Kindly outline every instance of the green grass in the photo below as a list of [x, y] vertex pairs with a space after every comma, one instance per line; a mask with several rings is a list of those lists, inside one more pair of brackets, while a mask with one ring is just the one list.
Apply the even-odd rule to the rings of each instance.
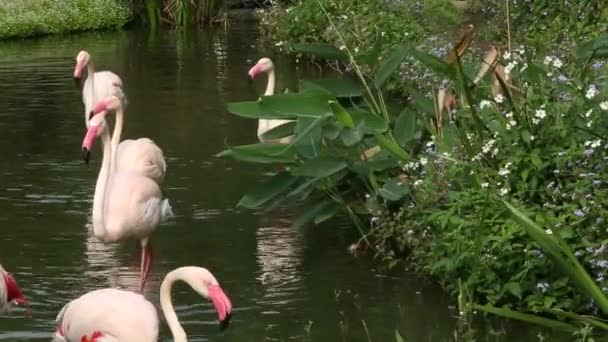
[[121, 0], [18, 0], [11, 1], [0, 0], [0, 38], [28, 37], [42, 35], [113, 28], [119, 28], [132, 19], [131, 9]]

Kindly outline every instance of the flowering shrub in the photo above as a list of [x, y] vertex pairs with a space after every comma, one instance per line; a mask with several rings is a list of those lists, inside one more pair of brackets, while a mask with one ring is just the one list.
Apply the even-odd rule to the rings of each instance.
[[63, 33], [67, 32], [121, 27], [131, 19], [131, 9], [120, 0], [67, 0], [63, 1], [45, 0], [21, 0], [17, 1], [0, 1], [0, 38], [33, 36], [38, 35]]

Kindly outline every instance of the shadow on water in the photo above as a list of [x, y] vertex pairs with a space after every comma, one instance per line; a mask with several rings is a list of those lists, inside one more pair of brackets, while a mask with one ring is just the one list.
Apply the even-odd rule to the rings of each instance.
[[[92, 53], [97, 70], [110, 68], [122, 77], [129, 100], [124, 137], [149, 136], [163, 148], [169, 166], [164, 191], [177, 215], [152, 235], [156, 258], [145, 295], [158, 306], [158, 288], [163, 276], [171, 269], [185, 265], [202, 265], [215, 273], [236, 307], [231, 328], [220, 334], [212, 307], [183, 284], [175, 287], [174, 298], [178, 314], [192, 341], [284, 341], [288, 340], [341, 341], [369, 341], [393, 341], [396, 327], [408, 341], [453, 341], [456, 311], [439, 287], [408, 274], [382, 275], [368, 258], [351, 258], [346, 248], [353, 234], [346, 220], [329, 223], [322, 227], [297, 230], [290, 227], [298, 209], [282, 208], [270, 214], [238, 209], [234, 206], [244, 191], [265, 178], [263, 168], [214, 157], [224, 146], [256, 142], [256, 123], [225, 112], [225, 102], [255, 99], [264, 89], [263, 81], [248, 83], [246, 70], [265, 53], [253, 26], [234, 24], [229, 31], [150, 34], [144, 31], [93, 33], [0, 43], [0, 152], [3, 158], [0, 168], [0, 262], [16, 276], [32, 302], [33, 318], [27, 319], [20, 310], [0, 319], [0, 341], [49, 341], [56, 314], [67, 301], [87, 291], [107, 286], [134, 289], [138, 282], [139, 251], [136, 242], [104, 246], [91, 235], [90, 214], [95, 181], [101, 157], [98, 145], [90, 165], [83, 165], [79, 148], [84, 132], [81, 92], [75, 88], [71, 77], [76, 53], [84, 47]], [[298, 77], [319, 78], [319, 69], [298, 67], [292, 58], [270, 54], [277, 67], [278, 89], [295, 89]], [[521, 341], [535, 341], [536, 329], [506, 329]], [[161, 326], [162, 340], [168, 341], [171, 333]]]

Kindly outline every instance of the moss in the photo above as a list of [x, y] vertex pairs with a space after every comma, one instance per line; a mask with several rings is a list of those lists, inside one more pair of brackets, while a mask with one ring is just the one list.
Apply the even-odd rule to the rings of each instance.
[[125, 25], [132, 17], [131, 9], [123, 2], [119, 0], [65, 0], [61, 1], [51, 0], [18, 0], [20, 1], [0, 2], [0, 38], [25, 37], [50, 34], [58, 34], [70, 32], [114, 28], [119, 28]]

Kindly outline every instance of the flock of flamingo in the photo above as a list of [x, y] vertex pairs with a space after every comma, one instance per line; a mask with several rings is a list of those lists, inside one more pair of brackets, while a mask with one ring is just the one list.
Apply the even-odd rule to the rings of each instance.
[[[151, 235], [161, 223], [172, 215], [171, 207], [161, 190], [167, 168], [162, 150], [150, 138], [128, 139], [121, 141], [122, 130], [127, 99], [121, 78], [111, 71], [95, 71], [90, 54], [81, 50], [77, 56], [73, 77], [78, 85], [85, 71], [87, 75], [82, 90], [85, 118], [86, 133], [82, 142], [83, 159], [88, 163], [96, 139], [100, 136], [103, 149], [103, 157], [94, 192], [92, 212], [93, 235], [104, 243], [116, 243], [131, 239], [139, 240], [141, 248], [140, 283], [139, 292], [110, 288], [99, 289], [87, 293], [67, 303], [57, 315], [53, 342], [149, 342], [158, 340], [159, 318], [155, 306], [143, 296], [143, 291], [152, 263], [152, 249], [149, 240]], [[227, 328], [232, 312], [232, 304], [213, 274], [203, 267], [185, 266], [169, 272], [160, 285], [160, 307], [175, 341], [182, 342], [189, 340], [173, 308], [171, 297], [172, 285], [177, 281], [185, 281], [198, 294], [211, 301], [217, 312], [221, 329]], [[28, 301], [13, 276], [0, 266], [0, 314], [6, 311], [13, 305], [28, 305]], [[267, 87], [264, 95], [273, 95], [275, 82], [274, 65], [270, 59], [262, 58], [247, 72], [252, 79], [263, 73], [268, 75]], [[288, 121], [259, 119], [257, 133], [260, 141], [270, 141], [263, 138], [264, 133]], [[115, 115], [112, 135], [106, 119], [107, 115]], [[290, 136], [275, 141], [287, 144], [294, 136]]]

